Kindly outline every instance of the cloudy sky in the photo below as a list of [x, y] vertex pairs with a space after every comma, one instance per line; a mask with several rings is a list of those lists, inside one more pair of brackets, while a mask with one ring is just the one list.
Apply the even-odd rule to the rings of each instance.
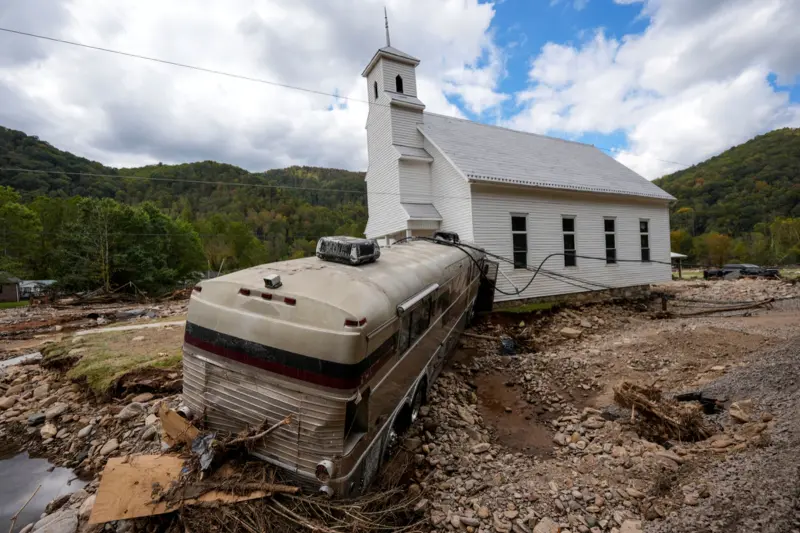
[[418, 94], [430, 111], [591, 143], [609, 150], [617, 159], [651, 179], [696, 162], [773, 128], [800, 125], [800, 1], [794, 0], [408, 0], [5, 0], [0, 3], [0, 27], [204, 67], [339, 95], [342, 99], [251, 82], [0, 32], [0, 125], [36, 135], [62, 149], [115, 166], [136, 166], [160, 161], [170, 163], [212, 159], [259, 170], [298, 164], [366, 169], [366, 84], [359, 74], [377, 48], [383, 45], [383, 5], [388, 7], [393, 45], [423, 60], [418, 69]]

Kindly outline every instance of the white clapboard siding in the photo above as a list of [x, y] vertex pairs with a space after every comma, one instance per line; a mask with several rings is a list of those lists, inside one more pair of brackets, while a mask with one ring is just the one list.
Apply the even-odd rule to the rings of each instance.
[[[400, 203], [400, 187], [398, 179], [398, 167], [397, 154], [392, 145], [391, 114], [386, 95], [381, 92], [377, 103], [388, 104], [371, 106], [367, 122], [368, 156], [368, 167], [366, 178], [369, 219], [365, 231], [366, 236], [370, 238], [378, 237], [404, 229], [407, 216]], [[373, 92], [373, 82], [378, 80], [380, 88], [381, 70], [379, 63], [370, 73], [367, 79], [368, 90]], [[375, 96], [371, 93], [371, 100]]]
[[430, 163], [426, 162], [422, 162], [401, 160], [399, 163], [399, 170], [400, 190], [401, 194], [400, 201], [410, 203], [431, 203], [431, 174]]
[[423, 123], [423, 115], [422, 111], [396, 106], [392, 106], [391, 111], [391, 122], [392, 136], [394, 144], [422, 148], [423, 144], [422, 134], [418, 130], [418, 126]]
[[424, 148], [435, 159], [431, 165], [431, 184], [432, 202], [442, 217], [439, 230], [458, 233], [461, 240], [474, 243], [474, 237], [472, 219], [472, 207], [470, 186], [465, 179], [445, 157], [438, 148], [427, 139], [425, 139]]
[[415, 67], [387, 59], [383, 59], [379, 62], [382, 64], [383, 85], [387, 91], [396, 91], [396, 76], [400, 75], [403, 81], [403, 94], [405, 94], [416, 97], [417, 93], [415, 75]]
[[[527, 214], [528, 264], [536, 267], [549, 254], [563, 251], [562, 215], [576, 216], [576, 254], [597, 257], [605, 257], [604, 217], [616, 217], [617, 258], [641, 260], [639, 224], [640, 219], [649, 219], [650, 253], [652, 261], [662, 261], [668, 264], [634, 262], [609, 265], [602, 261], [577, 258], [577, 267], [565, 267], [563, 256], [556, 256], [545, 262], [544, 269], [613, 287], [623, 287], [663, 282], [671, 279], [669, 225], [667, 202], [585, 193], [538, 191], [483, 185], [472, 185], [472, 213], [476, 244], [490, 252], [512, 259], [511, 214]], [[584, 290], [540, 273], [528, 289], [521, 296], [509, 296], [496, 293], [496, 300], [501, 301], [578, 292]], [[511, 280], [498, 273], [497, 287], [507, 292], [523, 287], [531, 278], [532, 272], [514, 268], [509, 264], [501, 264], [501, 272]]]

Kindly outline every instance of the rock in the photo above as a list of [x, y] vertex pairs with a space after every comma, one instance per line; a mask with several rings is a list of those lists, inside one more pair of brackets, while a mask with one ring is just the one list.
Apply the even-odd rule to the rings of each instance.
[[726, 448], [734, 444], [734, 440], [727, 436], [722, 436], [721, 438], [713, 440], [711, 443], [711, 447], [719, 449]]
[[[404, 447], [411, 451], [416, 452], [422, 445], [422, 441], [420, 438], [412, 437], [405, 440]], [[148, 415], [148, 420], [150, 417]]]
[[533, 533], [559, 533], [560, 529], [558, 524], [548, 517], [546, 517], [541, 520], [538, 523], [533, 529]]
[[767, 412], [761, 414], [761, 421], [764, 422], [769, 422], [773, 420], [773, 415]]
[[145, 336], [136, 336], [131, 339], [132, 342], [141, 342], [145, 340], [146, 339]]
[[136, 402], [132, 402], [120, 411], [116, 418], [123, 421], [131, 419], [137, 417], [145, 412], [145, 407], [140, 403]]
[[61, 415], [66, 412], [69, 408], [69, 404], [62, 402], [57, 402], [51, 407], [45, 411], [45, 416], [46, 420], [51, 420]]
[[581, 330], [568, 327], [563, 328], [559, 331], [561, 335], [568, 338], [573, 339], [579, 338], [582, 332]]
[[56, 403], [57, 402], [59, 397], [56, 395], [51, 395], [46, 398], [42, 401], [40, 402], [39, 407], [40, 409], [44, 409]]
[[35, 388], [33, 393], [33, 397], [37, 399], [40, 399], [45, 398], [49, 391], [49, 386], [48, 384], [44, 384]]
[[50, 439], [54, 437], [58, 433], [58, 429], [55, 425], [51, 423], [46, 423], [40, 430], [40, 436], [44, 439]]
[[68, 355], [71, 356], [80, 355], [86, 352], [88, 348], [74, 348], [70, 350], [69, 349]]
[[75, 533], [78, 525], [78, 517], [75, 509], [62, 509], [55, 513], [46, 516], [34, 524], [32, 532], [36, 533]]
[[472, 415], [466, 408], [462, 406], [458, 406], [457, 409], [460, 418], [465, 422], [473, 426], [475, 423], [474, 417]]
[[690, 506], [694, 506], [698, 505], [698, 498], [695, 494], [689, 493], [684, 495], [684, 502], [685, 504]]
[[6, 391], [6, 396], [15, 396], [21, 393], [24, 389], [24, 385], [22, 384], [16, 384], [18, 385], [13, 385], [9, 387]]
[[29, 416], [26, 423], [30, 426], [34, 426], [40, 424], [44, 422], [46, 418], [45, 413], [41, 412], [37, 412]]
[[479, 518], [485, 519], [489, 517], [490, 515], [490, 511], [488, 507], [483, 506], [478, 509], [477, 514]]
[[561, 446], [565, 446], [567, 443], [567, 436], [562, 433], [558, 432], [553, 436], [553, 441], [557, 444]]
[[749, 399], [732, 403], [728, 412], [732, 418], [738, 422], [743, 423], [749, 422], [752, 416], [753, 406], [752, 400]]
[[140, 438], [141, 441], [148, 441], [153, 439], [157, 436], [158, 432], [154, 425], [149, 425], [151, 426], [146, 426], [141, 435]]
[[467, 517], [461, 516], [459, 519], [460, 523], [464, 525], [464, 526], [473, 527], [478, 527], [480, 524], [480, 520], [476, 518]]
[[92, 431], [94, 426], [90, 424], [86, 426], [79, 431], [77, 435], [78, 438], [84, 438], [88, 436]]
[[99, 453], [101, 456], [105, 456], [111, 453], [119, 448], [119, 444], [117, 439], [111, 439], [105, 443], [100, 450]]
[[655, 454], [656, 456], [665, 458], [675, 462], [679, 465], [685, 463], [685, 459], [672, 452], [668, 451], [657, 451]]
[[714, 365], [716, 366], [712, 366], [711, 369], [713, 371], [719, 372], [720, 371], [724, 371], [726, 367], [724, 366], [726, 365]]
[[132, 398], [132, 402], [139, 403], [146, 403], [150, 401], [154, 398], [154, 394], [147, 392], [140, 394]]
[[159, 421], [159, 417], [158, 416], [154, 414], [149, 414], [145, 419], [145, 425], [154, 425]]
[[18, 532], [21, 533], [30, 533], [33, 529], [34, 524], [33, 523], [29, 523]]
[[79, 509], [78, 514], [81, 519], [87, 519], [90, 515], [97, 496], [93, 494], [86, 498]]
[[620, 533], [642, 533], [643, 531], [642, 522], [638, 520], [625, 520], [621, 525], [620, 529]]
[[590, 429], [599, 429], [605, 426], [605, 420], [596, 418], [587, 419], [583, 424], [584, 427]]
[[12, 407], [16, 403], [17, 399], [15, 396], [7, 396], [0, 399], [0, 410], [6, 410]]
[[69, 435], [69, 430], [66, 428], [61, 428], [56, 435], [55, 438], [62, 439]]
[[435, 527], [439, 526], [446, 518], [446, 514], [441, 511], [437, 509], [433, 509], [430, 516], [431, 524]]
[[478, 454], [483, 453], [489, 450], [491, 446], [489, 443], [480, 443], [472, 448], [471, 452], [475, 454]]
[[626, 493], [630, 496], [637, 499], [641, 499], [645, 497], [645, 494], [634, 488], [630, 487], [625, 489]]

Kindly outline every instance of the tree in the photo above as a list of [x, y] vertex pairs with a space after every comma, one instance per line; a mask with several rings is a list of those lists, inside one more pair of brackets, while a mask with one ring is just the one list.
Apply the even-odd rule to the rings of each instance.
[[727, 235], [726, 235], [725, 235], [714, 232], [704, 236], [707, 253], [707, 261], [711, 264], [720, 266], [727, 262], [730, 256], [732, 247], [732, 239]]
[[31, 261], [42, 229], [37, 216], [32, 210], [19, 203], [20, 195], [8, 187], [0, 187], [0, 258], [0, 270], [9, 271], [21, 277], [28, 277], [31, 272]]

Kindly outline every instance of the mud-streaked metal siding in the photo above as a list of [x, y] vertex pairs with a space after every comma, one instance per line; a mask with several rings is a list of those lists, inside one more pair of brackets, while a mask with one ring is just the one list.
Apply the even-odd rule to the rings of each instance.
[[439, 227], [441, 231], [457, 232], [461, 240], [474, 243], [474, 237], [472, 219], [471, 189], [467, 181], [430, 140], [425, 137], [424, 148], [435, 159], [430, 166], [432, 202], [441, 215], [442, 219]]
[[192, 347], [184, 347], [184, 374], [183, 399], [198, 416], [204, 417], [212, 430], [237, 433], [248, 427], [257, 428], [265, 422], [273, 424], [290, 415], [292, 419], [290, 424], [278, 428], [253, 451], [259, 455], [270, 458], [288, 469], [313, 472], [319, 460], [333, 457], [342, 452], [346, 403], [342, 398], [336, 401], [321, 396], [319, 390], [306, 392], [300, 387], [289, 387], [287, 381], [278, 381], [267, 372], [204, 352]]
[[[668, 263], [627, 263], [607, 264], [603, 261], [577, 258], [577, 267], [565, 267], [563, 256], [555, 256], [544, 264], [545, 269], [615, 287], [622, 287], [664, 282], [671, 280], [668, 203], [660, 201], [602, 195], [523, 190], [474, 184], [472, 194], [472, 209], [476, 244], [491, 252], [508, 258], [512, 257], [511, 214], [523, 214], [527, 216], [528, 246], [528, 264], [536, 266], [549, 254], [563, 251], [562, 216], [574, 216], [576, 220], [576, 238], [577, 254], [605, 258], [604, 217], [616, 218], [617, 258], [639, 260], [641, 256], [639, 225], [641, 219], [649, 220], [651, 259]], [[580, 288], [539, 274], [528, 290], [518, 297], [495, 294], [498, 301], [580, 292]], [[520, 288], [530, 279], [532, 273], [501, 262], [500, 270]], [[508, 292], [515, 289], [503, 275], [497, 275], [497, 287]]]

